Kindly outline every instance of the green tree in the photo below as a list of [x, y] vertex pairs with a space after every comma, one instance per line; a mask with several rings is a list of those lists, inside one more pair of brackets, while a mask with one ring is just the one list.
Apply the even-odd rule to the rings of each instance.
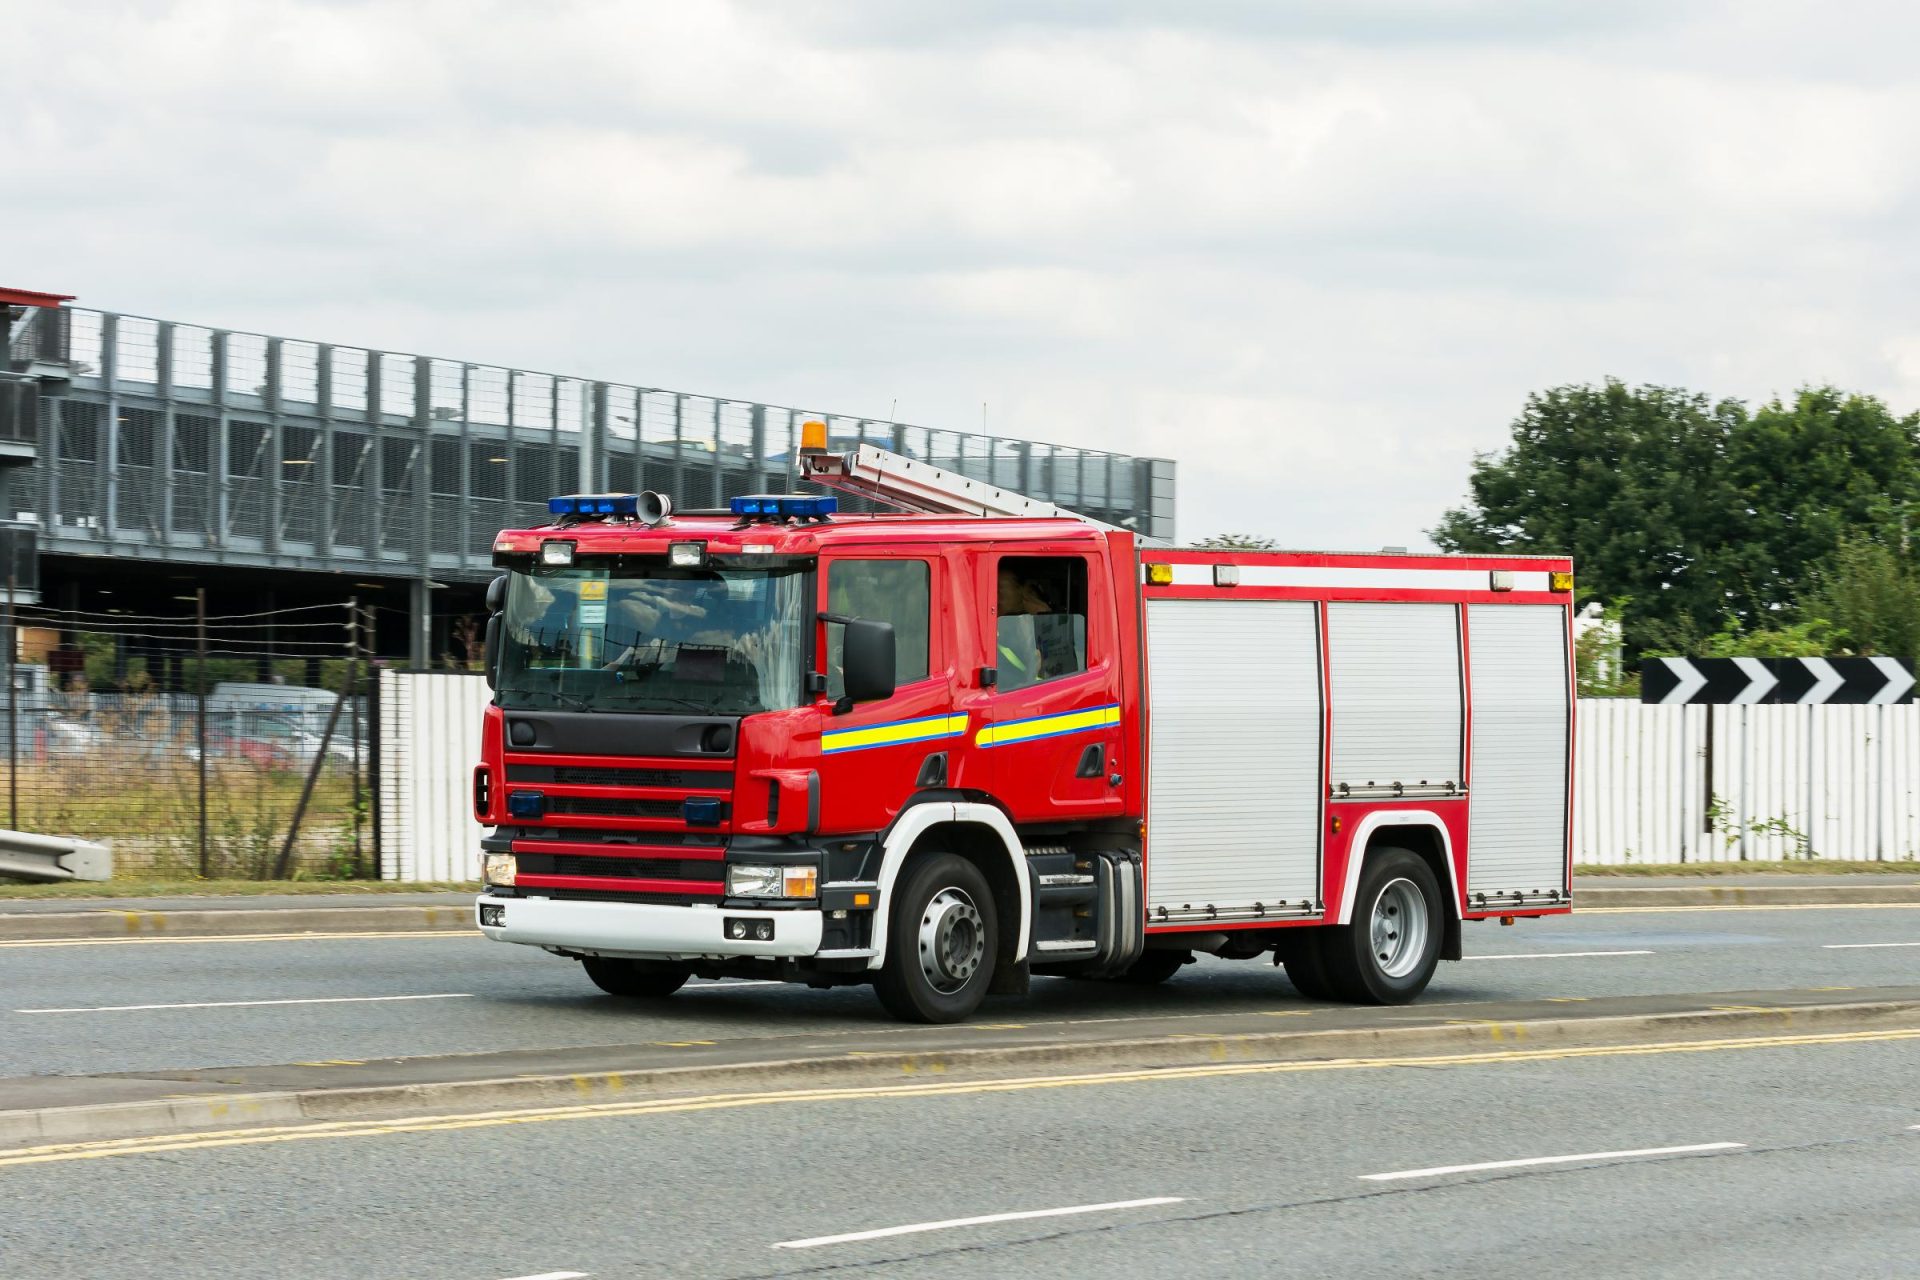
[[1746, 421], [1741, 405], [1674, 388], [1636, 387], [1611, 379], [1600, 386], [1565, 386], [1533, 394], [1512, 427], [1512, 444], [1502, 453], [1477, 456], [1470, 475], [1468, 504], [1445, 513], [1431, 535], [1442, 549], [1454, 552], [1571, 554], [1581, 601], [1619, 602], [1628, 659], [1652, 645], [1685, 648], [1719, 623], [1728, 605], [1711, 555], [1738, 522], [1739, 498], [1726, 479], [1724, 462], [1731, 438]]
[[1504, 452], [1475, 459], [1467, 504], [1445, 514], [1432, 536], [1446, 550], [1558, 552], [1574, 556], [1581, 601], [1620, 602], [1627, 659], [1651, 652], [1794, 652], [1837, 635], [1804, 629], [1835, 614], [1812, 605], [1814, 586], [1850, 536], [1898, 546], [1904, 522], [1920, 507], [1920, 414], [1897, 420], [1879, 400], [1817, 387], [1749, 413], [1741, 404], [1685, 391], [1609, 380], [1603, 385], [1558, 387], [1530, 397]]
[[1223, 533], [1199, 541], [1196, 545], [1200, 547], [1236, 550], [1261, 551], [1278, 549], [1278, 543], [1272, 539], [1236, 533]]
[[1863, 539], [1892, 547], [1903, 544], [1906, 521], [1920, 510], [1920, 414], [1897, 419], [1880, 400], [1823, 387], [1803, 390], [1788, 403], [1777, 399], [1760, 407], [1730, 439], [1726, 466], [1729, 481], [1741, 500], [1738, 521], [1716, 553], [1719, 578], [1727, 590], [1729, 610], [1751, 628], [1771, 612], [1807, 604], [1822, 571], [1837, 563], [1846, 544]]
[[1920, 575], [1910, 553], [1904, 556], [1897, 547], [1859, 535], [1848, 539], [1818, 574], [1805, 602], [1807, 611], [1830, 620], [1841, 642], [1854, 653], [1920, 657]]

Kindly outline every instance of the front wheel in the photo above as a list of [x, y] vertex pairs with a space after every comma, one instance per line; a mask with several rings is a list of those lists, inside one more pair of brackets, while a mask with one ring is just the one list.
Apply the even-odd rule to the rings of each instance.
[[1410, 1002], [1426, 988], [1437, 966], [1444, 927], [1443, 905], [1437, 881], [1429, 865], [1415, 853], [1398, 847], [1370, 851], [1358, 881], [1350, 925], [1326, 930], [1321, 950], [1332, 990], [1338, 998], [1355, 1003], [1398, 1004]]
[[888, 957], [875, 979], [875, 989], [885, 1009], [903, 1021], [946, 1023], [963, 1020], [980, 1005], [992, 980], [998, 946], [996, 914], [990, 888], [976, 865], [950, 853], [923, 854], [907, 870], [894, 897], [887, 941]]
[[581, 959], [587, 976], [602, 990], [612, 995], [634, 998], [663, 998], [674, 993], [687, 982], [691, 975], [690, 967], [669, 962], [586, 956]]
[[1116, 975], [1116, 980], [1124, 984], [1145, 986], [1159, 984], [1175, 976], [1182, 967], [1194, 959], [1192, 952], [1184, 950], [1147, 950], [1129, 968]]

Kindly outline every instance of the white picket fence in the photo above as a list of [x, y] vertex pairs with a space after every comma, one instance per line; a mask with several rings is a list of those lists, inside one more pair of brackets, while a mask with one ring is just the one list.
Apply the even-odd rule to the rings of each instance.
[[1644, 706], [1629, 699], [1592, 699], [1579, 702], [1576, 741], [1575, 860], [1587, 864], [1765, 860], [1814, 856], [1831, 859], [1904, 861], [1920, 858], [1920, 706]]
[[381, 877], [404, 881], [469, 881], [478, 879], [482, 826], [472, 817], [471, 774], [480, 757], [483, 714], [492, 692], [483, 678], [460, 674], [381, 671], [378, 714], [379, 770], [376, 785]]
[[[1846, 860], [1920, 860], [1920, 706], [1843, 706], [1661, 707], [1616, 698], [1581, 700], [1576, 729], [1575, 859], [1583, 864], [1764, 860], [1812, 856]], [[457, 674], [382, 672], [380, 691], [380, 774], [378, 788], [383, 877], [403, 881], [475, 879], [482, 828], [472, 817], [469, 791], [489, 689], [481, 678]]]

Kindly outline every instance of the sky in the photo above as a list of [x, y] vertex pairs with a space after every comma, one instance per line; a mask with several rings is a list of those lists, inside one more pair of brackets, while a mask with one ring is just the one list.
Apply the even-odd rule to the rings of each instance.
[[1529, 391], [1612, 376], [1755, 400], [1823, 382], [1880, 395], [1902, 414], [1920, 404], [1920, 6], [1872, 1], [1586, 0], [553, 0], [0, 0], [0, 284], [77, 294], [83, 306], [360, 345], [1177, 459], [1180, 539], [1237, 531], [1304, 548], [1422, 547], [1442, 511], [1463, 499], [1473, 455], [1501, 448]]

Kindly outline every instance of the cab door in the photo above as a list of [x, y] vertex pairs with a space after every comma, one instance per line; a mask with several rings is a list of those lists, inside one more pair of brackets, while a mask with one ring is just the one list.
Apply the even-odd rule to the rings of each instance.
[[946, 566], [938, 554], [919, 548], [863, 548], [821, 557], [819, 611], [891, 623], [895, 634], [895, 691], [891, 697], [833, 712], [845, 691], [841, 660], [844, 626], [821, 621], [817, 641], [826, 689], [817, 702], [822, 710], [820, 773], [821, 809], [819, 829], [830, 833], [883, 830], [915, 791], [945, 782], [951, 748], [966, 735], [966, 715], [955, 715], [952, 666], [954, 647], [938, 620], [949, 615], [939, 605], [948, 586]]
[[1124, 801], [1120, 782], [1121, 744], [1120, 673], [1112, 592], [1093, 556], [1073, 544], [1057, 546], [1003, 544], [981, 558], [981, 649], [988, 666], [982, 718], [972, 741], [988, 768], [993, 791], [1017, 822], [1076, 820], [1121, 814]]

